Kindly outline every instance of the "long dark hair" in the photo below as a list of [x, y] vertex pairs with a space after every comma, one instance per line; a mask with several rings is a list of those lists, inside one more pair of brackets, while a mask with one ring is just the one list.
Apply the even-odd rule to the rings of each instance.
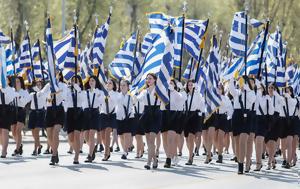
[[[116, 91], [117, 89], [117, 85], [115, 81], [111, 78], [109, 78], [108, 81], [111, 81], [113, 84], [113, 91]], [[120, 86], [119, 87], [120, 89]]]
[[177, 92], [178, 90], [178, 88], [177, 83], [175, 79], [171, 79], [171, 80], [174, 84], [174, 88]]
[[18, 78], [17, 76], [14, 80], [14, 86], [16, 86], [16, 80], [19, 79], [21, 86], [22, 89], [25, 90], [25, 83], [23, 77], [18, 76]]
[[64, 82], [64, 78], [61, 70], [58, 74], [58, 81], [60, 82]]
[[293, 87], [291, 86], [289, 86], [285, 88], [285, 93], [287, 88], [289, 89], [291, 93], [291, 97], [294, 98], [294, 94]]
[[188, 87], [188, 84], [191, 83], [189, 82], [194, 83], [194, 80], [188, 80], [186, 83], [186, 90], [185, 88], [186, 92], [187, 93], [191, 92], [190, 91]]
[[82, 78], [78, 75], [74, 76], [71, 78], [76, 80], [74, 81], [77, 81], [77, 83], [81, 89], [82, 91], [83, 89], [83, 85]]
[[91, 88], [89, 84], [90, 79], [94, 79], [96, 81], [95, 88], [102, 90], [102, 85], [101, 85], [99, 80], [98, 77], [94, 76], [91, 76], [88, 81], [85, 85], [85, 88], [86, 90]]
[[[157, 76], [153, 73], [148, 73], [146, 77], [150, 76], [149, 75], [153, 77], [155, 81], [154, 85], [155, 84], [156, 86]], [[149, 87], [147, 83], [146, 84], [147, 89]]]

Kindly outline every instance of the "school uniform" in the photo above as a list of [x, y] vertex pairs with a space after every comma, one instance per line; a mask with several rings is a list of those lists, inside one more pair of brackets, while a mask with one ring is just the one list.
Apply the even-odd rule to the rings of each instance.
[[262, 95], [260, 91], [259, 91], [257, 95], [257, 103], [256, 116], [257, 114], [256, 121], [256, 128], [255, 135], [256, 137], [259, 136], [265, 137], [270, 128], [271, 125], [269, 125], [271, 118], [274, 114], [274, 107], [271, 100], [272, 100], [270, 96], [268, 95]]
[[215, 117], [215, 121], [214, 126], [215, 124], [216, 129], [219, 129], [225, 132], [226, 133], [230, 132], [230, 122], [233, 112], [233, 107], [231, 102], [228, 96], [222, 95], [221, 94], [221, 99], [222, 103], [218, 110], [216, 112]]
[[31, 129], [40, 128], [44, 128], [45, 124], [44, 125], [45, 117], [45, 112], [47, 93], [44, 92], [44, 90], [41, 90], [36, 87], [33, 88], [34, 92], [30, 93], [30, 102], [31, 100], [30, 109], [28, 125], [28, 128]]
[[300, 136], [300, 118], [299, 120], [300, 112], [300, 106], [299, 101], [300, 103], [299, 97], [295, 97], [297, 101], [296, 111], [295, 116], [295, 120], [293, 126], [294, 124], [294, 134], [299, 136], [298, 137]]
[[142, 102], [144, 105], [144, 110], [140, 118], [140, 124], [142, 124], [146, 133], [152, 133], [150, 132], [156, 133], [156, 134], [160, 132], [161, 128], [161, 115], [160, 106], [161, 102], [155, 94], [155, 89], [154, 89], [151, 91], [148, 90], [150, 89], [145, 89], [147, 90], [143, 90], [137, 97], [137, 100]]
[[83, 129], [86, 130], [95, 130], [100, 131], [100, 114], [99, 110], [102, 104], [104, 99], [104, 92], [98, 89], [89, 89], [83, 92], [83, 107], [84, 111], [83, 113], [84, 117], [83, 121], [84, 119]]
[[30, 96], [27, 90], [21, 89], [19, 91], [15, 91], [20, 95], [13, 100], [14, 110], [13, 116], [13, 120], [12, 124], [17, 124], [17, 122], [19, 122], [25, 124], [26, 112], [25, 107], [30, 100]]
[[269, 140], [277, 141], [277, 140], [280, 136], [280, 123], [281, 125], [280, 116], [280, 112], [282, 108], [282, 104], [283, 100], [281, 96], [275, 91], [273, 96], [269, 96], [271, 105], [272, 106], [274, 107], [274, 113], [268, 121], [268, 130], [265, 139], [266, 144]]
[[73, 132], [76, 131], [82, 131], [83, 129], [83, 98], [86, 97], [82, 94], [84, 93], [81, 89], [77, 84], [73, 84], [75, 85], [69, 87], [67, 91], [67, 95], [64, 104], [67, 110], [66, 113], [66, 130], [68, 134]]
[[6, 88], [2, 88], [0, 91], [0, 101], [1, 99], [0, 108], [0, 128], [10, 130], [10, 127], [13, 123], [13, 115], [14, 111], [13, 108], [12, 103], [15, 98], [19, 96], [20, 95], [16, 92], [15, 91], [13, 87], [7, 86]]
[[121, 135], [125, 133], [130, 133], [134, 135], [135, 135], [134, 122], [134, 112], [133, 99], [129, 94], [125, 94], [119, 93], [118, 96], [118, 103], [116, 109], [117, 129], [118, 136], [119, 135]]
[[116, 112], [117, 104], [119, 103], [118, 100], [119, 93], [111, 90], [111, 91], [108, 92], [108, 95], [104, 97], [104, 101], [101, 107], [100, 112], [101, 130], [108, 128], [117, 129]]
[[196, 88], [193, 95], [189, 93], [186, 94], [187, 98], [185, 102], [185, 120], [184, 133], [185, 137], [188, 137], [189, 134], [195, 134], [198, 132], [202, 132], [203, 122], [204, 115], [205, 111], [205, 104], [203, 96], [200, 93]]
[[183, 130], [184, 132], [185, 122], [185, 114], [186, 116], [185, 108], [185, 104], [187, 97], [187, 95], [185, 91], [181, 91], [180, 93], [181, 97], [180, 100], [179, 100], [176, 102], [178, 107], [177, 115], [176, 117], [177, 129], [176, 133], [178, 134], [182, 134]]
[[140, 125], [140, 121], [139, 121], [142, 114], [144, 110], [144, 106], [143, 102], [139, 101], [137, 101], [134, 106], [134, 114], [133, 133], [131, 134], [136, 135], [144, 135], [145, 133], [144, 127], [141, 123]]
[[182, 97], [182, 95], [174, 89], [172, 90], [169, 89], [168, 92], [169, 100], [169, 104], [166, 105], [163, 103], [162, 102], [160, 108], [162, 112], [162, 117], [161, 122], [162, 120], [161, 127], [161, 132], [172, 131], [173, 131], [177, 132], [178, 130], [177, 116], [179, 115], [179, 110], [182, 109], [181, 104], [177, 102], [181, 101]]
[[252, 89], [251, 91], [249, 87], [246, 83], [244, 86], [244, 90], [238, 89], [234, 86], [233, 80], [229, 82], [229, 90], [231, 94], [233, 97], [233, 104], [234, 110], [232, 118], [232, 125], [233, 135], [236, 136], [241, 135], [239, 134], [244, 133], [249, 134], [251, 130], [251, 126], [248, 121], [249, 121], [249, 110], [252, 108], [254, 101], [255, 103], [256, 97], [255, 93]]
[[296, 105], [297, 107], [297, 102], [296, 98], [292, 98], [290, 95], [286, 94], [285, 94], [283, 99], [283, 112], [285, 116], [283, 120], [283, 126], [281, 136], [282, 138], [286, 138], [288, 136], [294, 136], [295, 134], [294, 126], [297, 122], [296, 116], [297, 110]]
[[45, 125], [47, 128], [52, 127], [55, 125], [59, 125], [63, 126], [65, 121], [65, 113], [63, 105], [63, 102], [66, 98], [66, 93], [68, 89], [66, 84], [62, 82], [59, 82], [58, 85], [58, 92], [54, 94], [51, 94], [50, 87], [49, 87], [47, 99], [47, 103], [46, 116], [45, 121], [46, 119], [46, 125]]

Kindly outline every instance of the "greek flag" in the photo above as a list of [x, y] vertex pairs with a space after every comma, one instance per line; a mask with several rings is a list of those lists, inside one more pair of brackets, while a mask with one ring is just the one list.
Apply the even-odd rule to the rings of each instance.
[[33, 68], [33, 73], [36, 79], [43, 79], [42, 70], [42, 66], [40, 58], [40, 47], [39, 40], [38, 40], [33, 44], [32, 48], [31, 53], [32, 51]]
[[196, 67], [197, 61], [192, 58], [190, 58], [188, 62], [187, 66], [184, 72], [182, 77], [187, 80], [191, 79], [189, 78], [193, 78], [195, 77]]
[[20, 50], [21, 54], [20, 53], [19, 60], [20, 68], [22, 69], [26, 69], [31, 67], [31, 63], [30, 50], [29, 38], [27, 34], [21, 44]]
[[240, 69], [243, 67], [244, 58], [242, 57], [237, 57], [232, 60], [232, 63], [225, 72], [221, 75], [221, 79], [224, 81], [227, 81], [233, 78], [236, 78], [239, 74]]
[[278, 58], [277, 68], [276, 73], [276, 85], [279, 87], [285, 87], [286, 85], [285, 76], [286, 58], [286, 54], [287, 52], [286, 45], [287, 47], [286, 43], [283, 43], [282, 36], [281, 32], [279, 31], [278, 30], [279, 39], [278, 37], [279, 41]]
[[191, 57], [198, 61], [199, 59], [201, 44], [204, 43], [205, 31], [207, 27], [208, 23], [208, 21], [207, 20], [203, 21], [200, 20], [196, 21], [191, 21], [187, 20], [188, 23], [186, 24], [185, 29], [184, 43], [184, 47]]
[[300, 68], [297, 66], [295, 70], [295, 72], [290, 84], [293, 88], [294, 89], [294, 93], [298, 96], [300, 95]]
[[80, 71], [82, 79], [83, 80], [85, 81], [87, 79], [91, 76], [93, 75], [93, 70], [91, 68], [91, 60], [89, 54], [90, 56], [91, 47], [89, 43], [88, 43], [86, 47], [83, 51], [81, 56], [80, 57], [80, 63], [81, 61], [80, 67]]
[[92, 46], [93, 46], [92, 51], [92, 68], [98, 68], [99, 74], [99, 78], [102, 84], [106, 82], [106, 77], [104, 71], [103, 57], [105, 49], [106, 41], [108, 34], [110, 22], [111, 12], [107, 20], [102, 26], [98, 27], [94, 35], [94, 38]]
[[253, 18], [251, 19], [250, 20], [250, 24], [252, 27], [257, 28], [266, 23], [264, 22], [266, 21], [261, 21]]
[[208, 77], [211, 82], [212, 82], [213, 86], [213, 87], [217, 88], [218, 84], [220, 78], [219, 77], [220, 57], [218, 44], [217, 39], [215, 35], [213, 35], [212, 42], [212, 47], [211, 45], [209, 56], [208, 55], [207, 60], [209, 67], [209, 72], [210, 70]]
[[167, 15], [166, 15], [163, 13], [149, 13], [148, 16], [150, 27], [150, 32], [158, 34], [162, 32], [168, 25], [172, 25], [175, 33], [174, 44], [173, 43], [174, 53], [174, 65], [175, 67], [179, 67], [181, 63], [180, 61], [182, 41], [182, 34], [183, 36], [182, 30], [183, 26], [184, 28], [183, 17], [177, 17], [177, 18]]
[[[262, 47], [264, 36], [264, 32], [260, 32], [256, 37], [248, 50], [248, 52], [250, 52], [247, 57], [247, 61], [246, 66], [247, 64], [247, 70], [246, 75], [255, 75], [255, 77], [258, 73], [260, 60], [261, 60]], [[244, 75], [245, 71], [245, 67], [243, 67], [240, 72], [240, 75]], [[262, 63], [261, 68], [264, 68], [264, 66]], [[265, 55], [267, 53], [264, 53], [264, 57]]]
[[153, 41], [156, 35], [157, 34], [152, 33], [149, 33], [145, 34], [143, 41], [141, 45], [141, 52], [143, 56], [147, 56], [146, 55], [151, 48], [153, 44]]
[[294, 63], [290, 64], [291, 65], [287, 66], [285, 74], [285, 81], [288, 82], [289, 85], [291, 85], [293, 77], [294, 77], [297, 66], [296, 68], [296, 64], [292, 64]]
[[175, 39], [175, 34], [173, 30], [172, 32], [171, 26], [168, 26], [162, 34], [161, 37], [164, 41], [165, 45], [163, 58], [161, 64], [160, 71], [159, 71], [155, 89], [157, 95], [164, 104], [169, 104], [169, 95], [168, 97], [169, 84], [173, 71], [174, 61], [173, 63], [174, 53], [173, 42]]
[[14, 67], [15, 61], [13, 61], [13, 53], [12, 44], [10, 44], [12, 43], [8, 44], [5, 50], [6, 52], [6, 62], [7, 76], [13, 76], [14, 74]]
[[131, 80], [131, 76], [133, 71], [133, 66], [135, 59], [134, 55], [134, 51], [136, 46], [137, 39], [136, 38], [136, 33], [133, 33], [129, 39], [127, 40], [123, 46], [115, 56], [115, 57], [111, 63], [109, 65], [110, 75], [111, 73], [113, 77], [119, 80], [123, 78], [126, 78], [127, 80]]
[[4, 88], [6, 87], [6, 79], [7, 75], [6, 66], [6, 52], [3, 46], [0, 45], [0, 75], [1, 83], [1, 87]]
[[10, 43], [10, 38], [5, 35], [1, 29], [0, 30], [0, 44], [6, 44]]
[[247, 34], [246, 27], [246, 13], [244, 12], [236, 12], [233, 19], [232, 24], [232, 28], [230, 33], [229, 42], [229, 46], [231, 47], [233, 55], [238, 56], [244, 56], [246, 49], [245, 50], [246, 36], [246, 32]]
[[46, 32], [46, 39], [47, 45], [46, 47], [48, 63], [48, 71], [50, 82], [50, 88], [52, 93], [58, 92], [59, 89], [57, 83], [55, 75], [56, 74], [55, 71], [54, 54], [53, 45], [52, 32], [50, 20], [50, 18], [48, 18]]
[[55, 56], [57, 61], [57, 65], [60, 70], [63, 70], [64, 68], [64, 63], [66, 59], [68, 52], [71, 46], [72, 37], [73, 39], [74, 37], [74, 31], [72, 28], [68, 34], [61, 39], [57, 41], [54, 42], [54, 48]]

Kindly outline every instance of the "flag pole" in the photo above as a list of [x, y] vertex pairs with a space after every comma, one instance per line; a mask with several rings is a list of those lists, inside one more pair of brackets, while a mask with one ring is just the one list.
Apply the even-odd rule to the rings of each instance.
[[10, 28], [11, 42], [11, 48], [12, 58], [13, 72], [14, 76], [16, 76], [15, 62], [15, 58], [14, 43], [14, 37], [13, 33], [12, 24], [10, 20]]
[[43, 62], [41, 53], [40, 40], [39, 39], [37, 40], [39, 51], [39, 56], [41, 69], [42, 77], [43, 82], [45, 82], [44, 72], [43, 63], [41, 62]]
[[247, 74], [247, 47], [248, 43], [247, 45], [248, 41], [248, 16], [247, 14], [248, 8], [247, 4], [245, 7], [245, 32], [246, 30], [245, 37], [245, 45], [244, 60], [245, 68], [245, 72], [244, 73], [246, 77]]
[[191, 61], [191, 66], [189, 72], [189, 77], [188, 77], [190, 80], [192, 71], [193, 67], [193, 64], [194, 60], [192, 56]]
[[182, 26], [182, 30], [181, 43], [180, 58], [179, 73], [178, 79], [180, 83], [181, 80], [182, 74], [182, 69], [183, 53], [184, 40], [185, 28], [185, 14], [187, 9], [186, 7], [187, 3], [185, 0], [183, 3], [183, 8], [182, 23], [183, 21]]
[[31, 46], [29, 34], [29, 29], [28, 22], [25, 20], [24, 22], [26, 30], [26, 32], [28, 40], [29, 51], [30, 57], [30, 61], [32, 74], [33, 76], [33, 80], [35, 80], [34, 68], [33, 63], [32, 57]]
[[74, 56], [75, 60], [75, 84], [77, 81], [77, 72], [78, 56], [78, 51], [77, 36], [77, 21], [76, 10], [74, 10], [74, 17], [73, 15], [74, 22], [74, 26], [73, 24], [74, 29], [75, 43], [74, 55], [76, 56]]
[[139, 39], [139, 24], [137, 30], [136, 35], [136, 39], [133, 55], [133, 63], [132, 70], [131, 74], [132, 72], [131, 76], [132, 74], [131, 79], [132, 82], [135, 77], [134, 70], [136, 58], [136, 54], [138, 46], [139, 41], [138, 37]]
[[[258, 77], [261, 81], [262, 78], [260, 72], [261, 72], [261, 68], [263, 60], [264, 51], [265, 49], [265, 45], [268, 33], [269, 25], [269, 20], [268, 20], [265, 27], [264, 38], [263, 37], [262, 48], [260, 58], [259, 67], [257, 75], [257, 79]], [[265, 68], [266, 78], [267, 80], [267, 74], [266, 65], [265, 63]]]

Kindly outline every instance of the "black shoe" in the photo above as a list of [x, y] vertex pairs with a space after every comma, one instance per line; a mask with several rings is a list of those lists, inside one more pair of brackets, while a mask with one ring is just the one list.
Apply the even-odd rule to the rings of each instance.
[[73, 154], [74, 153], [70, 150], [66, 152], [69, 154]]
[[37, 153], [35, 149], [31, 155], [33, 156], [37, 156]]
[[49, 165], [55, 165], [56, 160], [55, 162], [55, 156], [51, 156], [51, 159]]
[[236, 156], [231, 159], [230, 160], [230, 161], [234, 161], [237, 162], [237, 157]]
[[213, 160], [211, 158], [209, 159], [208, 159], [203, 163], [208, 164]]
[[283, 168], [287, 163], [287, 161], [285, 160], [283, 160], [282, 165]]
[[218, 155], [218, 161], [217, 159], [216, 163], [222, 163], [223, 157], [222, 155]]
[[265, 159], [265, 153], [262, 154], [262, 159]]
[[100, 144], [99, 148], [99, 152], [105, 151], [104, 150], [104, 148], [102, 144]]
[[120, 150], [120, 148], [118, 147], [116, 147], [115, 152], [119, 152]]
[[46, 149], [44, 153], [42, 154], [50, 154], [52, 153], [48, 150], [50, 149]]
[[79, 164], [79, 161], [73, 161], [73, 164]]
[[253, 170], [257, 172], [260, 171], [263, 166], [261, 165], [263, 164], [257, 164], [257, 165], [256, 169]]
[[127, 158], [127, 157], [124, 153], [121, 157], [121, 159], [126, 160]]
[[157, 160], [153, 163], [152, 167], [153, 169], [157, 169], [158, 167], [158, 159], [155, 159]]
[[59, 158], [58, 153], [55, 157], [55, 163], [59, 163]]
[[179, 152], [178, 155], [179, 156], [181, 157], [182, 156], [182, 152]]
[[37, 154], [40, 155], [41, 153], [41, 151], [43, 147], [41, 144], [38, 148]]
[[108, 161], [110, 157], [110, 155], [108, 155], [108, 156], [102, 159], [102, 161]]
[[92, 163], [92, 161], [93, 161], [91, 156], [89, 155], [88, 155], [86, 160], [83, 162], [88, 163]]
[[5, 157], [6, 159], [6, 155], [1, 155], [0, 158], [4, 159]]
[[97, 147], [96, 145], [93, 151], [92, 156], [91, 155], [92, 160], [95, 160], [97, 148]]
[[84, 151], [80, 150], [80, 154], [84, 153], [82, 152]]
[[110, 152], [113, 152], [113, 147], [110, 147]]
[[193, 164], [193, 160], [188, 160], [188, 162], [184, 164], [187, 165], [192, 165]]
[[242, 163], [238, 163], [238, 172], [239, 176], [241, 174], [243, 174], [244, 170], [243, 172], [244, 166], [244, 164]]
[[285, 166], [283, 166], [283, 168], [288, 169], [292, 168], [290, 167], [292, 166], [288, 163], [287, 162]]
[[13, 154], [11, 155], [13, 156], [17, 156], [19, 153], [20, 152], [16, 149], [15, 149]]
[[171, 168], [171, 158], [166, 158], [166, 161], [164, 165], [164, 168]]
[[144, 166], [145, 169], [150, 170], [150, 166], [148, 164]]
[[19, 155], [22, 155], [23, 153], [23, 144], [21, 144], [19, 148]]

